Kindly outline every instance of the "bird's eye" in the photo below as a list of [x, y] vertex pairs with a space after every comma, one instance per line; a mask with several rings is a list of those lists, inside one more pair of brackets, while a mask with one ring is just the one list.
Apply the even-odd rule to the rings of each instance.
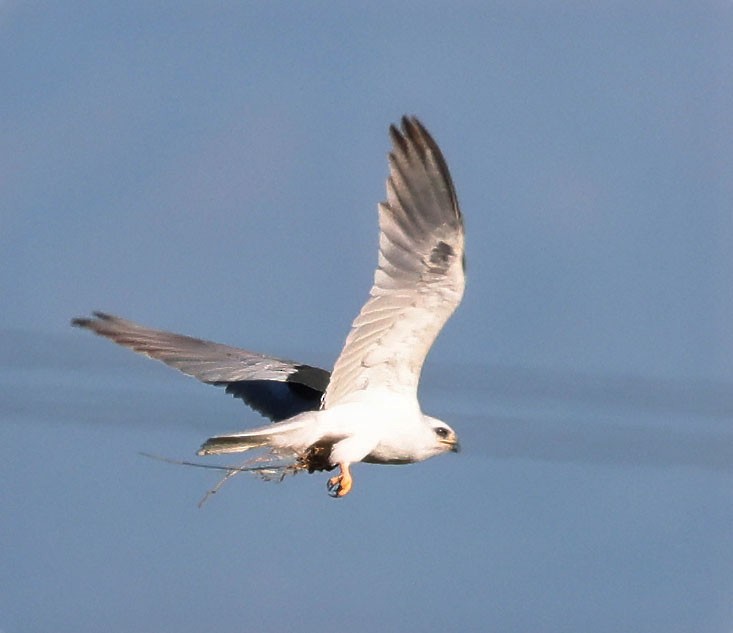
[[439, 437], [444, 438], [448, 437], [449, 433], [448, 429], [444, 427], [436, 427], [435, 432]]

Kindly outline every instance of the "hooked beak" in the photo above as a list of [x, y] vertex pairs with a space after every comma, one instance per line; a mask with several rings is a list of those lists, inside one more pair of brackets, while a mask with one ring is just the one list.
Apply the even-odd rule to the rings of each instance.
[[447, 439], [439, 441], [448, 446], [450, 451], [455, 453], [459, 453], [461, 449], [460, 442], [456, 439]]

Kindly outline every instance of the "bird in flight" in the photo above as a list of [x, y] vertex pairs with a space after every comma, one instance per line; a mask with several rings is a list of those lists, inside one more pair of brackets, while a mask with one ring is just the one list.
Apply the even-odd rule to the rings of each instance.
[[402, 117], [401, 128], [391, 125], [387, 200], [378, 206], [380, 227], [378, 262], [369, 298], [357, 316], [332, 371], [187, 336], [153, 329], [101, 312], [71, 321], [74, 326], [82, 327], [212, 385], [220, 386], [272, 421], [258, 428], [211, 437], [199, 448], [198, 455], [214, 455], [266, 449], [266, 466], [240, 469], [285, 474], [302, 471], [339, 471], [326, 482], [330, 496], [343, 498], [352, 488], [352, 463], [403, 464], [418, 462], [445, 452], [460, 450], [457, 434], [447, 423], [423, 413], [416, 394], [424, 359], [437, 336], [462, 299], [465, 284], [464, 231], [462, 216], [447, 164], [436, 142], [416, 117]]

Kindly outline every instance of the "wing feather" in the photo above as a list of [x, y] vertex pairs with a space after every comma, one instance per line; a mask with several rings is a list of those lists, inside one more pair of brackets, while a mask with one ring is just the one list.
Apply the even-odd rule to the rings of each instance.
[[329, 371], [292, 361], [280, 359], [209, 341], [146, 327], [131, 321], [101, 312], [95, 312], [93, 317], [73, 319], [72, 324], [89, 330], [137, 352], [164, 363], [207, 384], [226, 387], [227, 392], [243, 400], [254, 409], [274, 421], [279, 421], [307, 410], [317, 409], [330, 377]]
[[380, 232], [378, 265], [369, 298], [354, 322], [324, 395], [323, 406], [328, 408], [356, 391], [377, 386], [409, 394], [415, 394], [425, 358], [436, 337], [461, 300], [465, 283], [464, 266], [464, 228], [456, 194], [447, 165], [437, 144], [417, 119], [404, 117], [401, 131], [392, 126], [390, 132], [393, 146], [389, 156], [390, 174], [387, 183], [387, 201], [379, 205]]

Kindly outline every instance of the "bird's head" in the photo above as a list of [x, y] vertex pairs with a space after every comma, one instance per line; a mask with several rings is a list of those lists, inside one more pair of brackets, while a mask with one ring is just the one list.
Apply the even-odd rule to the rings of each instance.
[[423, 414], [423, 422], [429, 427], [432, 437], [432, 454], [451, 451], [456, 453], [460, 451], [460, 444], [456, 432], [446, 423], [436, 418], [429, 416]]

